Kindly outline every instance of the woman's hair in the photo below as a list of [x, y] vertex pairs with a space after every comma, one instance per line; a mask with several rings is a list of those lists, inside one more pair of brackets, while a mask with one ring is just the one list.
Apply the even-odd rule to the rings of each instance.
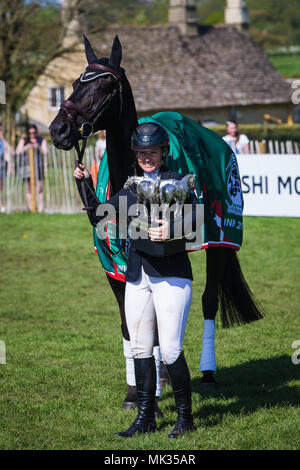
[[28, 144], [30, 142], [30, 138], [29, 131], [30, 129], [34, 129], [36, 132], [37, 133], [38, 131], [37, 126], [35, 124], [31, 124], [26, 127], [26, 131], [25, 144]]
[[238, 123], [234, 120], [229, 120], [226, 122], [226, 126], [228, 126], [230, 124], [236, 124], [234, 125], [238, 126]]

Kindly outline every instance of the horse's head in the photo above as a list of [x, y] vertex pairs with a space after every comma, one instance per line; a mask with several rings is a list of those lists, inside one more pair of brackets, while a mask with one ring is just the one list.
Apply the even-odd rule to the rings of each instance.
[[67, 150], [71, 149], [77, 141], [101, 129], [107, 129], [116, 122], [116, 116], [121, 117], [123, 101], [123, 82], [125, 79], [125, 71], [120, 66], [122, 58], [122, 48], [119, 40], [117, 36], [115, 37], [111, 53], [110, 58], [97, 59], [88, 39], [84, 36], [85, 50], [88, 66], [86, 70], [73, 84], [73, 91], [69, 98], [62, 103], [61, 108], [49, 127], [51, 137], [55, 146]]

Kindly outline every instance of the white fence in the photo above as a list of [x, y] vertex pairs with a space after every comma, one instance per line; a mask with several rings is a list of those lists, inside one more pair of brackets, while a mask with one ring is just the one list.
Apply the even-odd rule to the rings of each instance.
[[[50, 146], [48, 155], [42, 155], [35, 151], [35, 158], [36, 196], [37, 204], [41, 198], [38, 194], [39, 186], [42, 186], [43, 211], [47, 213], [73, 213], [81, 211], [82, 206], [73, 175], [74, 167], [74, 163], [77, 158], [75, 150], [68, 151], [58, 150], [54, 146]], [[5, 176], [2, 180], [3, 187], [1, 193], [2, 205], [8, 213], [20, 211], [28, 210], [27, 195], [29, 189], [30, 171], [28, 155], [26, 153], [13, 156], [7, 167]], [[84, 157], [84, 162], [88, 169], [92, 166], [94, 157], [94, 147], [87, 147]], [[40, 210], [39, 203], [37, 209]], [[41, 183], [37, 184], [40, 179]]]
[[[67, 152], [57, 149], [51, 145], [47, 156], [41, 156], [35, 153], [35, 171], [37, 183], [40, 175], [42, 183], [44, 213], [79, 213], [82, 209], [82, 203], [79, 197], [73, 176], [74, 164], [78, 154], [73, 150]], [[280, 173], [286, 164], [287, 168], [290, 156], [297, 156], [300, 165], [300, 153], [299, 144], [292, 142], [281, 143], [269, 141], [267, 148], [273, 147], [273, 151], [266, 155], [259, 155], [259, 142], [252, 142], [251, 150], [254, 155], [247, 156], [247, 160], [251, 166], [244, 168], [246, 155], [239, 158], [243, 185], [245, 200], [254, 200], [247, 186], [253, 179], [257, 195], [259, 190], [257, 183], [261, 177], [267, 178], [273, 164]], [[30, 174], [27, 154], [16, 155], [12, 158], [2, 182], [3, 186], [1, 193], [2, 205], [8, 213], [28, 210], [26, 193], [28, 192]], [[89, 170], [94, 163], [94, 146], [86, 148], [84, 162]], [[258, 170], [259, 157], [267, 165], [263, 173], [255, 175], [254, 166]], [[297, 181], [296, 192], [293, 197], [298, 200], [299, 196], [297, 192], [300, 182], [300, 177]], [[275, 157], [279, 156], [283, 157], [281, 167]], [[289, 176], [298, 178], [300, 174], [294, 175], [294, 167]], [[247, 211], [247, 202], [245, 214], [249, 215], [254, 213]], [[284, 180], [287, 189], [290, 180]], [[293, 200], [289, 197], [289, 208]], [[257, 200], [260, 205], [261, 196]], [[37, 202], [40, 199], [37, 194]], [[248, 172], [251, 177], [247, 178]], [[274, 159], [271, 163], [272, 156]], [[38, 192], [38, 184], [36, 184]]]
[[[290, 155], [295, 154], [300, 154], [300, 146], [298, 142], [289, 141], [283, 142], [268, 140], [262, 142], [265, 143], [265, 153], [279, 155], [286, 154]], [[250, 142], [250, 150], [251, 154], [261, 154], [261, 142], [252, 140]]]

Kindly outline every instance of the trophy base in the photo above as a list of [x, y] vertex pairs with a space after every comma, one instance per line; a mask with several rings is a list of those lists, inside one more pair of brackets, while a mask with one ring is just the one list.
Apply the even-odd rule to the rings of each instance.
[[179, 253], [186, 252], [186, 241], [184, 238], [180, 239], [172, 239], [167, 241], [161, 242], [156, 242], [149, 239], [143, 239], [139, 238], [131, 241], [132, 246], [137, 250], [151, 256], [158, 257], [163, 257], [173, 255]]

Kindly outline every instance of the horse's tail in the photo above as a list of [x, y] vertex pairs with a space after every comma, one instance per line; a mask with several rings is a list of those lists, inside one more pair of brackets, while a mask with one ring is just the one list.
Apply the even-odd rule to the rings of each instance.
[[243, 275], [237, 255], [235, 251], [230, 249], [228, 252], [227, 263], [225, 268], [223, 277], [219, 285], [219, 292], [220, 312], [222, 327], [224, 328], [247, 323], [250, 323], [263, 318], [264, 314], [262, 309], [258, 302], [252, 293]]

